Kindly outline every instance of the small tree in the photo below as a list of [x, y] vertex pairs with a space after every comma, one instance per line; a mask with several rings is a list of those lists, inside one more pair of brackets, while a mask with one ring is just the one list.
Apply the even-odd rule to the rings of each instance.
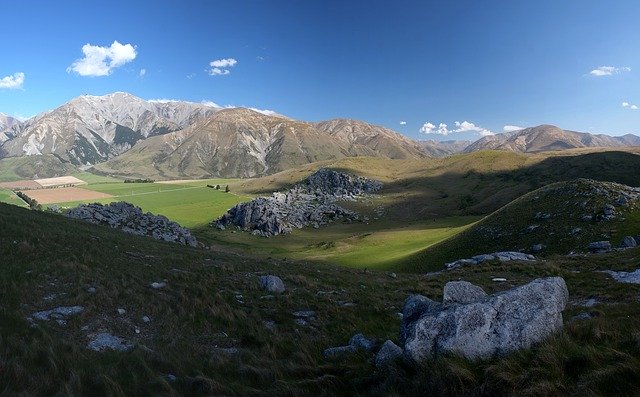
[[230, 190], [228, 185], [226, 185], [225, 190], [225, 192], [229, 192]]
[[215, 187], [216, 190], [220, 190], [220, 186], [218, 183]]

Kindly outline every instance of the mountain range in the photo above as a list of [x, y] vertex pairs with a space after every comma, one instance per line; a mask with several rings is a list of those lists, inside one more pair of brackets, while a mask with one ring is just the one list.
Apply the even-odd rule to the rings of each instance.
[[99, 172], [121, 175], [153, 176], [158, 178], [219, 176], [224, 177], [251, 177], [270, 174], [308, 163], [357, 156], [368, 156], [395, 159], [418, 159], [426, 157], [442, 157], [457, 153], [481, 150], [506, 150], [525, 153], [587, 147], [640, 146], [640, 138], [634, 135], [615, 137], [563, 130], [555, 126], [545, 125], [484, 137], [475, 142], [463, 141], [414, 141], [390, 129], [351, 119], [338, 119], [316, 122], [294, 120], [274, 113], [242, 108], [225, 108], [210, 104], [179, 101], [147, 101], [127, 93], [118, 92], [102, 96], [85, 95], [75, 98], [59, 107], [24, 121], [0, 114], [0, 158], [51, 154], [60, 161], [83, 167], [92, 167]]
[[471, 152], [481, 150], [505, 150], [523, 153], [531, 153], [549, 151], [555, 151], [575, 148], [596, 147], [607, 147], [640, 146], [640, 137], [630, 134], [618, 137], [601, 134], [593, 134], [564, 130], [552, 125], [541, 125], [508, 133], [485, 136], [465, 148], [463, 152]]

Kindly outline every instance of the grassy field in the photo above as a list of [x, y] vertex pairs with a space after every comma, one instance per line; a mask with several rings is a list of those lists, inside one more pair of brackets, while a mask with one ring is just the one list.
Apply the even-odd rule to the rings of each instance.
[[28, 207], [28, 205], [22, 200], [18, 197], [17, 197], [13, 191], [4, 189], [0, 189], [0, 202], [3, 203], [10, 204], [23, 207]]
[[[144, 210], [157, 214], [162, 214], [188, 228], [203, 226], [221, 215], [238, 202], [250, 200], [249, 196], [237, 195], [232, 192], [225, 193], [223, 189], [230, 180], [226, 179], [222, 180], [215, 179], [198, 181], [190, 181], [183, 184], [147, 183], [132, 183], [114, 182], [109, 178], [100, 177], [94, 178], [90, 177], [83, 179], [81, 175], [75, 175], [81, 179], [91, 181], [89, 185], [83, 186], [83, 188], [113, 195], [111, 198], [85, 201], [89, 202], [99, 202], [104, 204], [116, 201], [125, 201], [140, 207]], [[61, 207], [69, 208], [85, 202], [75, 201], [73, 202], [58, 203]], [[222, 190], [217, 190], [206, 187], [207, 184], [222, 184]]]
[[[477, 266], [429, 276], [399, 273], [395, 279], [382, 272], [284, 260], [257, 259], [208, 249], [194, 249], [127, 234], [45, 213], [0, 204], [0, 301], [0, 365], [0, 380], [3, 395], [414, 395], [634, 395], [640, 386], [640, 304], [637, 300], [640, 286], [619, 284], [598, 270], [610, 269], [630, 271], [640, 266], [640, 249], [589, 257], [559, 258], [539, 263]], [[534, 348], [500, 358], [473, 362], [454, 357], [438, 357], [417, 369], [401, 363], [391, 371], [376, 371], [368, 354], [360, 353], [338, 361], [324, 359], [322, 352], [326, 347], [344, 344], [358, 331], [379, 341], [396, 340], [400, 328], [397, 314], [408, 294], [419, 293], [440, 301], [446, 281], [464, 279], [482, 286], [489, 294], [525, 283], [536, 277], [564, 276], [571, 294], [563, 331]], [[25, 318], [36, 311], [79, 304], [85, 309], [62, 326], [53, 321], [32, 326]], [[136, 344], [132, 352], [93, 352], [85, 347], [97, 332], [109, 332]], [[271, 273], [282, 276], [288, 291], [268, 299], [259, 286], [258, 276]], [[293, 311], [314, 309], [317, 318], [308, 325], [296, 324]], [[574, 322], [571, 317], [586, 310], [594, 317]], [[586, 309], [580, 306], [590, 297], [598, 300], [596, 306]], [[148, 287], [153, 282], [165, 280], [167, 286], [159, 290]], [[507, 282], [494, 284], [492, 277], [505, 277]], [[264, 321], [273, 321], [273, 331], [266, 327]], [[118, 307], [127, 311], [118, 315]]]
[[289, 235], [282, 235], [269, 238], [257, 237], [245, 232], [220, 231], [209, 228], [196, 229], [195, 233], [201, 240], [233, 249], [246, 255], [265, 257], [284, 258], [333, 264], [356, 268], [395, 270], [398, 264], [405, 262], [406, 258], [430, 246], [457, 234], [477, 221], [478, 216], [443, 218], [426, 222], [417, 222], [409, 224], [393, 223], [386, 219], [373, 220], [368, 223], [334, 224], [317, 229], [309, 228], [295, 230]]

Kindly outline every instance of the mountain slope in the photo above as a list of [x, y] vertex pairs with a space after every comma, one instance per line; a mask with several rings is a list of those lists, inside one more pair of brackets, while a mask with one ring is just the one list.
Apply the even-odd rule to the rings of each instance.
[[95, 168], [98, 172], [160, 178], [217, 176], [230, 177], [251, 177], [279, 172], [299, 165], [354, 156], [368, 155], [390, 158], [419, 158], [423, 155], [409, 140], [389, 130], [380, 131], [380, 127], [372, 126], [362, 122], [341, 120], [334, 122], [327, 122], [317, 129], [315, 124], [262, 114], [249, 109], [235, 108], [223, 110], [183, 130], [147, 139], [134, 146], [131, 150]]
[[420, 146], [415, 142], [392, 130], [360, 121], [349, 119], [335, 119], [324, 121], [314, 124], [317, 129], [326, 133], [344, 143], [352, 155], [365, 155], [398, 159], [419, 157], [421, 154]]
[[14, 136], [2, 145], [2, 153], [4, 157], [10, 157], [27, 155], [54, 154], [77, 165], [98, 163], [122, 153], [130, 148], [138, 141], [150, 136], [163, 134], [181, 129], [198, 119], [214, 113], [218, 108], [199, 104], [184, 102], [148, 102], [129, 94], [118, 92], [113, 94], [102, 96], [81, 96], [49, 112], [44, 113], [13, 127], [8, 135]]
[[0, 144], [7, 140], [12, 136], [9, 130], [20, 123], [20, 121], [13, 117], [0, 113]]
[[612, 147], [635, 146], [640, 145], [640, 137], [629, 134], [619, 137], [614, 137], [606, 135], [586, 133], [564, 130], [552, 125], [542, 125], [508, 133], [500, 134], [484, 137], [466, 147], [465, 152], [491, 149], [496, 150], [507, 150], [516, 152], [529, 153], [548, 151], [556, 151], [574, 148], [595, 147]]

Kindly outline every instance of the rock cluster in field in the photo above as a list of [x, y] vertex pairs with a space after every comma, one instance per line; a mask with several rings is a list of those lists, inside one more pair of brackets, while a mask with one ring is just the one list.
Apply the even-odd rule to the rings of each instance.
[[535, 256], [526, 253], [507, 251], [501, 252], [494, 252], [496, 253], [478, 255], [471, 258], [464, 259], [460, 259], [445, 265], [447, 269], [454, 269], [464, 265], [477, 265], [489, 261], [497, 260], [501, 262], [518, 261], [534, 261], [536, 260]]
[[141, 208], [125, 202], [116, 202], [105, 205], [97, 203], [81, 205], [68, 211], [66, 216], [74, 219], [78, 219], [95, 224], [107, 226], [119, 229], [125, 232], [137, 235], [149, 236], [159, 240], [178, 243], [185, 245], [196, 246], [197, 242], [188, 229], [184, 228], [172, 221], [161, 215], [154, 215], [150, 212], [144, 213]]
[[213, 223], [213, 226], [224, 229], [230, 226], [235, 226], [242, 230], [249, 231], [256, 235], [267, 237], [291, 232], [294, 228], [300, 228], [311, 225], [316, 228], [336, 220], [356, 221], [360, 220], [359, 215], [338, 205], [337, 200], [352, 200], [362, 195], [374, 193], [381, 188], [382, 183], [365, 178], [354, 176], [328, 169], [320, 169], [305, 181], [282, 193], [277, 192], [268, 197], [261, 197], [245, 203], [238, 204]]
[[564, 279], [557, 277], [535, 280], [525, 285], [500, 293], [489, 296], [480, 288], [464, 281], [446, 283], [444, 290], [445, 298], [441, 304], [421, 296], [408, 298], [404, 307], [400, 339], [404, 356], [411, 362], [419, 364], [439, 354], [449, 354], [460, 355], [470, 359], [484, 359], [530, 347], [561, 329], [563, 325], [562, 312], [568, 303], [568, 292]]

